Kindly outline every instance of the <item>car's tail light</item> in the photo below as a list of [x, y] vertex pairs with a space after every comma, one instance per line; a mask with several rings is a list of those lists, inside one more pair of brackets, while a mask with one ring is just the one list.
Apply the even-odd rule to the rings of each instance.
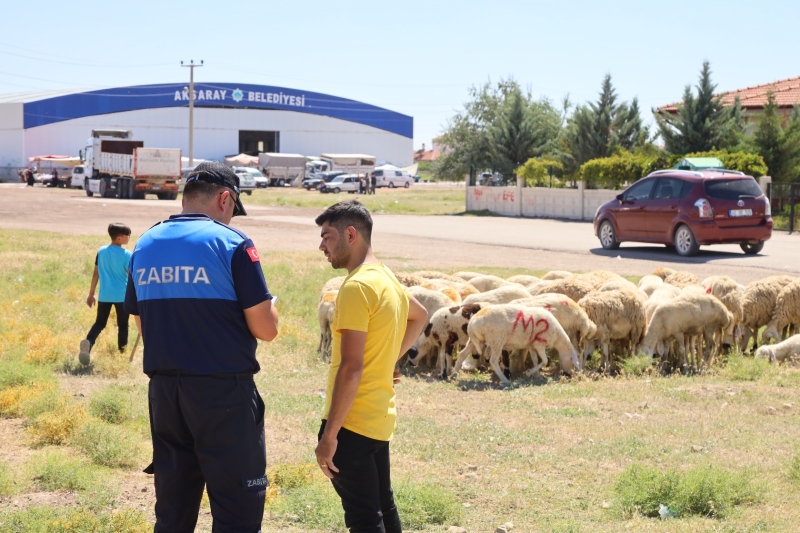
[[769, 198], [765, 198], [765, 205], [766, 203], [764, 215], [768, 217], [771, 216], [771, 203]]
[[698, 214], [699, 218], [713, 218], [713, 212], [710, 204], [708, 200], [703, 198], [697, 200], [693, 205], [698, 208]]

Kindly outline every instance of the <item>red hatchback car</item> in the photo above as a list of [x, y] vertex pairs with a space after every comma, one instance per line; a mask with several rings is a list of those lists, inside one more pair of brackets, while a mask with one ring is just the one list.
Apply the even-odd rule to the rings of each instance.
[[735, 171], [714, 169], [701, 171], [663, 170], [654, 172], [633, 184], [613, 200], [606, 203], [597, 210], [594, 220], [595, 233], [604, 249], [617, 249], [621, 242], [630, 241], [664, 244], [675, 249], [682, 256], [696, 255], [701, 245], [729, 243], [738, 243], [746, 254], [756, 254], [762, 250], [765, 242], [771, 237], [773, 225], [770, 204], [753, 177]]

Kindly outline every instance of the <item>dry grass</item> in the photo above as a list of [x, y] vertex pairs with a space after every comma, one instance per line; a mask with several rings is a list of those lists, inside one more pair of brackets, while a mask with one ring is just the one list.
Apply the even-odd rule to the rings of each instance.
[[[733, 356], [703, 375], [662, 377], [648, 372], [636, 361], [629, 363], [624, 376], [615, 378], [579, 376], [571, 380], [515, 380], [510, 388], [499, 387], [488, 374], [464, 374], [454, 382], [440, 382], [423, 370], [409, 372], [398, 388], [398, 429], [392, 445], [393, 473], [406, 522], [426, 531], [441, 531], [457, 523], [471, 531], [490, 531], [509, 520], [517, 531], [603, 533], [620, 532], [795, 532], [800, 521], [800, 462], [797, 443], [800, 439], [800, 371], [792, 365], [777, 367], [750, 358]], [[94, 251], [104, 240], [5, 230], [0, 237], [0, 408], [34, 423], [62, 393], [55, 380], [80, 381], [86, 375], [99, 382], [82, 397], [69, 399], [76, 405], [84, 405], [91, 415], [67, 441], [66, 450], [97, 463], [118, 465], [109, 471], [110, 479], [125, 480], [126, 468], [143, 468], [147, 462], [146, 393], [139, 365], [129, 368], [126, 355], [116, 355], [113, 327], [101, 335], [94, 367], [82, 369], [75, 364], [75, 348], [95, 316], [83, 303]], [[316, 253], [272, 253], [261, 259], [266, 278], [280, 298], [281, 334], [273, 344], [260, 343], [257, 355], [263, 370], [255, 379], [265, 399], [269, 468], [275, 487], [263, 531], [341, 531], [341, 511], [329, 484], [310, 467], [322, 408], [326, 368], [315, 353], [318, 337], [315, 309], [321, 284], [336, 274]], [[734, 498], [721, 516], [682, 516], [667, 522], [624, 511], [625, 502], [616, 488], [633, 465], [643, 465], [685, 480], [698, 473], [721, 472], [732, 480], [758, 480], [757, 497]], [[5, 499], [0, 501], [0, 530], [11, 524], [59, 523], [57, 530], [84, 511], [60, 509], [10, 511]], [[27, 358], [29, 334], [41, 327], [66, 351], [51, 362], [50, 356]], [[109, 524], [126, 502], [118, 501], [104, 513], [86, 512], [88, 524]], [[719, 495], [719, 477], [702, 475], [696, 485]], [[503, 276], [524, 271], [463, 265], [459, 270], [486, 270]], [[140, 514], [113, 530], [143, 531]], [[129, 390], [109, 389], [117, 375], [133, 384]], [[127, 452], [114, 444], [118, 438], [130, 444]], [[46, 345], [34, 345], [43, 354], [51, 353]], [[128, 453], [132, 458], [125, 466], [118, 461]], [[85, 531], [112, 531], [100, 525]]]

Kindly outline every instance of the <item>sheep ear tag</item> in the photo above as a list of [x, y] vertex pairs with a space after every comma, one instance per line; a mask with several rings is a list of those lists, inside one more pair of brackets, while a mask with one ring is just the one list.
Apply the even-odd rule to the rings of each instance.
[[706, 291], [707, 294], [711, 294], [712, 290], [711, 288], [707, 288]]

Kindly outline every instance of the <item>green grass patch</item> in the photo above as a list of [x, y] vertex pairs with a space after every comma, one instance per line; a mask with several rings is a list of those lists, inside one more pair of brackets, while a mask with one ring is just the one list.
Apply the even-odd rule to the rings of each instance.
[[767, 359], [761, 358], [745, 357], [735, 353], [728, 356], [726, 365], [724, 369], [724, 374], [731, 379], [737, 381], [758, 381], [775, 373], [775, 365], [771, 365]]
[[131, 510], [122, 510], [114, 512], [102, 511], [95, 511], [88, 508], [70, 509], [58, 508], [50, 506], [40, 506], [7, 512], [0, 515], [0, 531], [7, 533], [149, 533], [153, 526], [148, 523], [145, 512]]
[[17, 487], [14, 482], [14, 476], [10, 469], [4, 462], [0, 462], [0, 496], [9, 496], [15, 493]]
[[282, 491], [279, 497], [267, 503], [266, 507], [272, 521], [299, 526], [303, 529], [315, 529], [329, 531], [345, 531], [343, 513], [340, 500], [329, 482], [319, 481], [307, 485], [299, 486], [293, 489]]
[[28, 465], [32, 478], [41, 489], [49, 491], [69, 490], [86, 491], [95, 488], [99, 481], [99, 472], [97, 468], [89, 463], [84, 457], [70, 453], [62, 449], [50, 449], [31, 458]]
[[646, 356], [637, 356], [629, 357], [623, 360], [620, 364], [625, 375], [634, 376], [641, 376], [651, 371], [653, 367], [653, 358]]
[[141, 447], [142, 443], [140, 438], [129, 430], [98, 420], [90, 420], [78, 429], [72, 441], [74, 445], [89, 457], [94, 464], [115, 468], [130, 468], [138, 466], [142, 454]]
[[615, 486], [620, 510], [625, 517], [641, 516], [650, 517], [658, 517], [661, 504], [679, 517], [698, 516], [712, 518], [724, 518], [734, 507], [760, 502], [765, 488], [754, 483], [750, 475], [746, 473], [725, 470], [712, 466], [700, 466], [684, 472], [674, 469], [661, 471], [657, 468], [635, 464], [630, 466], [620, 475]]
[[89, 403], [89, 413], [94, 416], [102, 420], [111, 424], [120, 424], [134, 418], [134, 404], [130, 392], [130, 387], [124, 387], [114, 384], [91, 396]]
[[4, 358], [0, 360], [0, 391], [16, 386], [25, 385], [30, 385], [35, 383], [54, 382], [55, 379], [50, 370], [34, 364], [28, 363], [12, 358]]
[[598, 415], [596, 411], [591, 410], [578, 407], [555, 407], [551, 408], [545, 408], [535, 413], [543, 418], [570, 418], [593, 417], [597, 417]]
[[404, 529], [419, 530], [431, 528], [435, 526], [456, 525], [461, 522], [463, 506], [459, 503], [455, 495], [439, 484], [413, 482], [406, 479], [394, 484], [395, 500], [401, 520]]
[[793, 457], [789, 464], [788, 471], [788, 478], [796, 485], [800, 488], [800, 451], [798, 451]]

